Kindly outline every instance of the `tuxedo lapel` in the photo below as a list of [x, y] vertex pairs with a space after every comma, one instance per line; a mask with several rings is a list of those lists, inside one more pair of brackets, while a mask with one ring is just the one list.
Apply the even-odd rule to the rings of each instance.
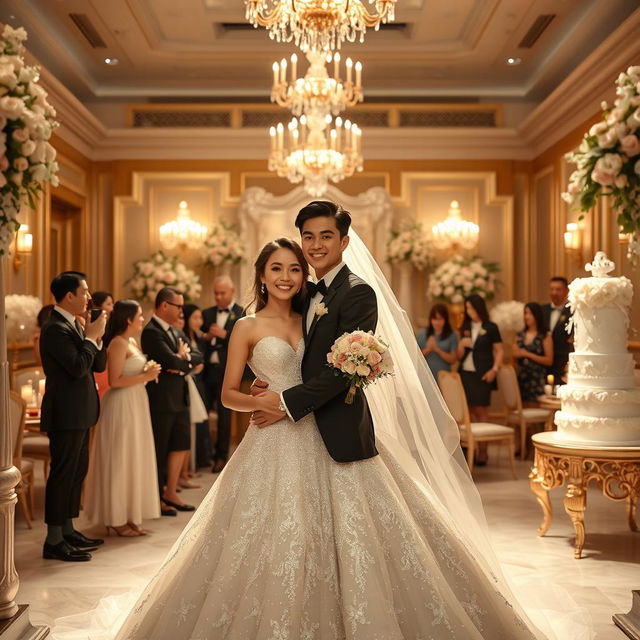
[[52, 315], [55, 314], [55, 316], [58, 320], [58, 322], [71, 329], [75, 338], [76, 338], [76, 342], [82, 343], [84, 339], [83, 338], [78, 331], [77, 327], [73, 324], [69, 322], [69, 320], [57, 311], [53, 310]]
[[306, 347], [308, 341], [307, 320], [308, 311], [310, 306], [311, 299], [307, 298], [303, 306], [302, 317], [303, 336]]
[[178, 350], [177, 347], [177, 338], [175, 342], [163, 328], [155, 319], [150, 320], [150, 324], [152, 323], [155, 328], [159, 331], [163, 338], [169, 345], [171, 349], [176, 354]]

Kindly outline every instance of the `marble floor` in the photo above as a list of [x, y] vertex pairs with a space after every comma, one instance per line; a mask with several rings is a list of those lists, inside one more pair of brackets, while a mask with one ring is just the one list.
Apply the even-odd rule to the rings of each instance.
[[[573, 528], [562, 507], [562, 492], [558, 490], [552, 494], [555, 519], [545, 538], [536, 538], [535, 530], [541, 521], [541, 512], [528, 488], [527, 478], [530, 462], [518, 462], [518, 479], [513, 481], [506, 467], [493, 464], [477, 470], [475, 475], [483, 500], [498, 555], [510, 575], [534, 573], [541, 584], [557, 583], [569, 591], [578, 604], [589, 609], [596, 640], [623, 640], [626, 636], [611, 623], [611, 614], [629, 611], [632, 589], [640, 589], [640, 534], [627, 530], [624, 505], [608, 501], [593, 488], [590, 492], [586, 517], [587, 535], [583, 560], [573, 560]], [[41, 556], [44, 527], [42, 516], [44, 491], [41, 465], [37, 468], [36, 515], [32, 530], [28, 530], [21, 516], [17, 514], [15, 559], [21, 582], [17, 602], [30, 604], [32, 623], [49, 624], [54, 619], [92, 609], [106, 595], [126, 593], [135, 587], [139, 588], [150, 578], [177, 537], [189, 516], [184, 514], [147, 523], [152, 535], [133, 539], [110, 537], [90, 562], [77, 564], [43, 560]], [[216, 477], [205, 471], [198, 480], [203, 488], [183, 491], [182, 498], [198, 505]], [[104, 536], [104, 531], [84, 527], [80, 517], [79, 526], [84, 532]]]

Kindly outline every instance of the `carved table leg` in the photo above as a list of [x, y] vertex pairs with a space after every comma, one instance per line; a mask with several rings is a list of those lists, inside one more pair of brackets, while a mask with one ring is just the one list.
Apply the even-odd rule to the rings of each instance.
[[529, 475], [530, 488], [541, 507], [543, 512], [543, 521], [535, 533], [539, 536], [544, 536], [550, 527], [552, 520], [552, 509], [548, 490], [543, 487], [543, 478], [538, 473], [536, 466], [534, 466]]
[[635, 532], [639, 531], [637, 523], [635, 518], [636, 512], [636, 508], [637, 496], [631, 494], [627, 499], [627, 509], [628, 523], [631, 531]]
[[574, 527], [575, 535], [575, 539], [574, 558], [580, 559], [585, 539], [584, 513], [586, 508], [586, 503], [587, 493], [586, 488], [579, 484], [569, 483], [564, 501], [565, 510], [571, 519]]

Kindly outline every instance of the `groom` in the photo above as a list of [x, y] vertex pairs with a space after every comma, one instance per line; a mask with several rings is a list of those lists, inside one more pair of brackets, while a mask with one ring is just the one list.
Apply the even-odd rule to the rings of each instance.
[[377, 454], [373, 424], [366, 398], [362, 390], [357, 389], [353, 404], [346, 404], [345, 399], [350, 385], [344, 376], [336, 376], [327, 363], [327, 355], [335, 341], [344, 333], [357, 330], [374, 331], [377, 324], [377, 301], [373, 289], [351, 271], [341, 258], [349, 243], [350, 214], [337, 204], [327, 201], [313, 201], [299, 211], [295, 224], [301, 235], [302, 250], [306, 259], [315, 272], [318, 283], [308, 283], [309, 296], [302, 317], [305, 348], [302, 364], [302, 384], [289, 388], [281, 394], [266, 390], [266, 383], [259, 381], [254, 382], [253, 393], [263, 393], [270, 399], [270, 409], [254, 412], [253, 421], [258, 427], [266, 427], [287, 416], [296, 422], [313, 411], [325, 445], [332, 458], [338, 462], [349, 462], [371, 458]]

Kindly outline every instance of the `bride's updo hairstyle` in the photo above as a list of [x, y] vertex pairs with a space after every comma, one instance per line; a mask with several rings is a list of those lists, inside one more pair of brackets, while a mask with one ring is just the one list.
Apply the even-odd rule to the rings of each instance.
[[253, 300], [249, 306], [253, 308], [254, 313], [259, 311], [266, 306], [268, 298], [267, 288], [263, 289], [261, 278], [265, 272], [266, 266], [272, 254], [279, 249], [288, 249], [294, 253], [302, 269], [302, 285], [301, 290], [292, 298], [292, 308], [298, 313], [302, 313], [307, 293], [306, 283], [309, 275], [309, 266], [298, 243], [291, 239], [286, 237], [280, 237], [266, 244], [260, 252], [254, 264], [255, 272], [253, 290]]
[[140, 306], [137, 301], [130, 299], [124, 299], [116, 302], [107, 322], [103, 339], [104, 348], [107, 348], [112, 339], [127, 330], [130, 321], [134, 319]]

